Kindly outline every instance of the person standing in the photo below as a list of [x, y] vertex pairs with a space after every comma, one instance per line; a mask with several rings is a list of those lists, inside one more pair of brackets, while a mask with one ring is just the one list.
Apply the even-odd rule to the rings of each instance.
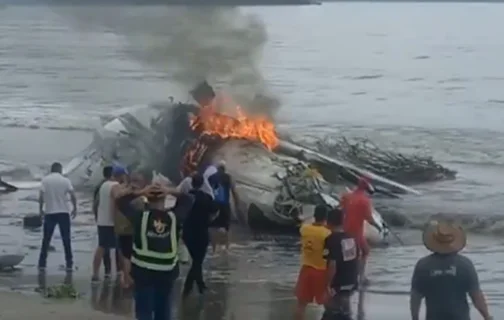
[[227, 251], [229, 248], [229, 231], [231, 219], [231, 197], [232, 195], [235, 205], [236, 210], [239, 206], [240, 200], [233, 180], [230, 174], [226, 172], [226, 163], [222, 160], [217, 165], [217, 172], [208, 177], [208, 181], [213, 190], [215, 203], [217, 204], [219, 213], [216, 219], [211, 223], [212, 233], [212, 248], [214, 253], [216, 252], [218, 244], [224, 242]]
[[369, 246], [364, 234], [364, 224], [366, 221], [376, 228], [381, 233], [381, 226], [373, 219], [372, 210], [373, 212], [371, 201], [367, 192], [371, 190], [371, 186], [365, 177], [361, 177], [358, 181], [357, 187], [354, 191], [344, 194], [341, 199], [341, 208], [343, 209], [344, 217], [344, 230], [355, 238], [360, 249], [361, 253], [359, 268], [360, 269], [359, 278], [362, 284], [366, 284], [369, 282], [365, 275], [365, 271], [368, 257], [370, 252]]
[[[99, 197], [99, 193], [100, 189], [104, 182], [111, 180], [112, 176], [113, 166], [105, 166], [102, 171], [103, 179], [97, 186], [94, 190], [93, 195], [93, 214], [95, 218], [95, 221], [97, 221], [98, 215]], [[105, 272], [105, 276], [110, 275], [111, 271], [111, 259], [109, 251], [105, 251], [103, 257], [103, 261]], [[118, 266], [118, 256], [116, 253], [116, 263]]]
[[188, 297], [193, 288], [194, 282], [196, 282], [200, 294], [203, 294], [207, 288], [203, 279], [203, 267], [202, 265], [206, 255], [209, 242], [209, 224], [216, 214], [218, 209], [212, 197], [201, 189], [204, 183], [204, 179], [201, 175], [197, 174], [192, 177], [192, 190], [188, 193], [194, 197], [193, 205], [186, 218], [183, 225], [182, 238], [188, 250], [191, 257], [191, 266], [184, 283], [183, 294], [183, 298]]
[[[194, 173], [184, 178], [177, 187], [177, 190], [182, 193], [189, 193], [192, 189], [192, 176], [198, 173]], [[201, 189], [203, 191], [209, 195], [213, 198], [214, 196], [212, 187], [210, 186], [208, 181], [207, 178], [204, 178], [204, 181], [202, 186]]]
[[467, 298], [468, 294], [484, 320], [489, 320], [493, 319], [488, 310], [485, 297], [480, 287], [477, 273], [471, 260], [458, 253], [466, 246], [466, 235], [463, 229], [459, 226], [442, 221], [431, 221], [423, 234], [423, 242], [425, 246], [432, 254], [422, 258], [417, 263], [412, 274], [410, 301], [411, 320], [419, 320], [419, 313], [422, 300], [425, 298], [426, 310], [426, 320], [470, 320], [470, 310]]
[[[39, 192], [39, 212], [41, 217], [43, 217], [43, 235], [41, 249], [38, 264], [39, 270], [43, 271], [46, 267], [49, 246], [54, 232], [55, 226], [58, 225], [64, 248], [67, 271], [73, 271], [73, 261], [71, 245], [70, 216], [74, 219], [77, 213], [77, 202], [75, 193], [71, 181], [62, 175], [62, 165], [58, 162], [54, 162], [51, 166], [51, 173], [43, 178], [41, 182], [41, 188]], [[68, 195], [72, 204], [72, 211], [68, 205]]]
[[95, 222], [97, 219], [98, 208], [99, 200], [99, 192], [101, 187], [103, 183], [112, 178], [112, 174], [113, 168], [112, 166], [104, 166], [102, 170], [102, 179], [98, 185], [95, 188], [93, 192], [93, 214], [95, 218]]
[[326, 228], [325, 224], [327, 217], [328, 206], [324, 205], [319, 205], [315, 207], [314, 216], [315, 221], [312, 223], [305, 223], [300, 227], [301, 243], [301, 252], [302, 266], [298, 278], [296, 288], [297, 306], [295, 320], [303, 320], [306, 308], [309, 303], [315, 302], [323, 305], [326, 291], [326, 261], [323, 257], [323, 253], [325, 240], [330, 233], [329, 229]]
[[[125, 288], [130, 287], [133, 283], [130, 273], [131, 273], [131, 258], [133, 247], [133, 227], [127, 217], [118, 209], [115, 214], [115, 222], [114, 226], [118, 241], [120, 260], [121, 260], [122, 272], [121, 285]], [[141, 190], [147, 186], [147, 178], [144, 172], [137, 171], [132, 173], [130, 176], [130, 183], [131, 191], [136, 192]], [[130, 201], [136, 200], [137, 206], [143, 206], [143, 199], [140, 199], [133, 193], [121, 197], [123, 201], [127, 201], [129, 196]]]
[[116, 210], [114, 190], [123, 182], [127, 172], [123, 167], [113, 165], [111, 178], [104, 182], [99, 189], [99, 200], [97, 212], [98, 242], [98, 246], [95, 252], [93, 263], [93, 270], [92, 281], [99, 281], [99, 271], [102, 259], [106, 253], [110, 255], [110, 250], [116, 249], [116, 237], [114, 227], [114, 215]]
[[333, 232], [325, 239], [324, 253], [324, 257], [327, 261], [327, 299], [325, 303], [322, 320], [351, 320], [351, 311], [350, 300], [352, 295], [358, 288], [359, 260], [359, 250], [358, 243], [354, 237], [343, 230], [343, 212], [338, 208], [334, 208], [329, 212], [327, 220], [327, 227]]
[[[178, 239], [180, 231], [183, 212], [177, 208], [166, 210], [165, 205], [165, 199], [168, 194], [177, 195], [177, 192], [158, 184], [152, 184], [140, 190], [131, 191], [128, 195], [119, 198], [117, 202], [119, 210], [130, 220], [134, 230], [133, 248], [131, 259], [132, 266], [131, 273], [134, 283], [134, 291], [136, 320], [171, 320], [172, 302], [171, 296], [175, 282], [179, 274], [178, 253]], [[148, 202], [146, 208], [140, 208], [135, 204], [140, 196], [146, 197]], [[131, 202], [131, 195], [135, 196], [135, 200]]]

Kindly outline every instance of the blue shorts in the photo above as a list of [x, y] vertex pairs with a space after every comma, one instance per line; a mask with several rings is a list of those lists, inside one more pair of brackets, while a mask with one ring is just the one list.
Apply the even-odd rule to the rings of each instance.
[[111, 249], [116, 248], [116, 238], [115, 231], [113, 226], [98, 226], [98, 246], [103, 248], [106, 249]]

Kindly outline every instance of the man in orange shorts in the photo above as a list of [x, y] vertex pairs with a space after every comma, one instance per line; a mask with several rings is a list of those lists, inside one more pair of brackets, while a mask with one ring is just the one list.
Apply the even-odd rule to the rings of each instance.
[[372, 204], [367, 192], [371, 190], [371, 186], [367, 178], [361, 177], [358, 181], [357, 187], [354, 191], [344, 194], [341, 199], [341, 204], [344, 214], [344, 231], [352, 236], [356, 239], [357, 244], [361, 251], [361, 257], [359, 265], [359, 275], [360, 283], [365, 285], [369, 281], [365, 276], [365, 269], [370, 249], [364, 234], [364, 222], [367, 221], [369, 223], [381, 232], [381, 227], [374, 219], [372, 215]]
[[301, 239], [301, 246], [302, 266], [299, 275], [296, 287], [296, 295], [298, 301], [295, 320], [303, 320], [307, 304], [315, 302], [319, 304], [323, 304], [327, 285], [327, 280], [326, 269], [327, 263], [323, 256], [325, 240], [330, 234], [330, 230], [326, 228], [325, 223], [329, 208], [325, 205], [320, 205], [315, 208], [314, 216], [315, 222], [303, 224], [300, 229]]

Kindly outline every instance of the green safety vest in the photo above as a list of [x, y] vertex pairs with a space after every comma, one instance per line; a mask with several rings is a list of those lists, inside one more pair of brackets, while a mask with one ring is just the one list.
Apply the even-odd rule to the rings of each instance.
[[161, 234], [167, 230], [157, 230], [154, 220], [151, 226], [148, 225], [150, 216], [150, 211], [145, 211], [142, 215], [140, 229], [136, 229], [135, 232], [133, 244], [133, 250], [131, 260], [132, 263], [139, 267], [151, 270], [160, 271], [169, 271], [175, 268], [178, 262], [178, 242], [176, 224], [176, 218], [173, 212], [166, 212], [171, 221], [171, 225], [167, 241], [170, 241], [170, 245], [171, 249], [167, 252], [164, 250], [160, 250], [154, 247], [152, 241], [149, 241], [149, 237], [148, 233]]

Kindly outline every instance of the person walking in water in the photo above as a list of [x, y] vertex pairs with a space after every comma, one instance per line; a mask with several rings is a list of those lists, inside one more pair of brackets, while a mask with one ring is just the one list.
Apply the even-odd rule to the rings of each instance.
[[218, 209], [211, 196], [201, 190], [204, 183], [203, 175], [195, 174], [192, 178], [192, 190], [188, 193], [195, 199], [192, 207], [187, 216], [183, 225], [182, 238], [188, 250], [192, 260], [190, 269], [186, 277], [183, 290], [183, 298], [188, 297], [192, 291], [194, 282], [196, 282], [200, 294], [203, 294], [207, 288], [203, 279], [203, 267], [202, 265], [206, 255], [209, 242], [209, 224], [216, 214]]
[[341, 199], [341, 208], [343, 209], [344, 219], [344, 231], [356, 238], [357, 244], [361, 252], [359, 267], [359, 278], [362, 284], [365, 285], [369, 282], [365, 275], [365, 271], [370, 249], [364, 234], [364, 224], [366, 221], [376, 228], [380, 233], [383, 228], [373, 219], [372, 210], [373, 212], [371, 201], [367, 193], [371, 188], [371, 186], [365, 177], [361, 177], [358, 181], [357, 187], [354, 191], [344, 194]]
[[223, 160], [217, 163], [217, 172], [208, 177], [208, 181], [213, 190], [215, 203], [217, 204], [219, 213], [216, 219], [211, 223], [212, 235], [211, 233], [212, 247], [214, 254], [217, 250], [217, 246], [224, 241], [226, 252], [229, 248], [229, 231], [231, 219], [231, 195], [234, 199], [235, 209], [238, 209], [240, 201], [234, 182], [230, 174], [226, 172], [226, 164]]
[[322, 320], [352, 320], [351, 312], [350, 299], [358, 287], [359, 261], [359, 248], [356, 239], [351, 235], [345, 232], [343, 228], [343, 212], [338, 208], [334, 208], [329, 212], [327, 220], [327, 227], [333, 232], [325, 239], [324, 252], [323, 256], [327, 261], [327, 299], [325, 302]]
[[[135, 311], [137, 320], [171, 320], [172, 302], [171, 296], [175, 282], [179, 274], [178, 255], [178, 240], [183, 216], [188, 209], [181, 208], [165, 209], [165, 199], [168, 194], [177, 195], [176, 190], [169, 189], [160, 184], [156, 183], [139, 190], [131, 191], [126, 195], [118, 199], [118, 208], [130, 221], [133, 227], [133, 247], [131, 261], [132, 265], [131, 274], [135, 284], [134, 289]], [[147, 206], [143, 208], [137, 206], [141, 196], [147, 198]], [[131, 194], [137, 197], [131, 202]]]
[[326, 261], [323, 257], [323, 253], [325, 240], [330, 234], [330, 230], [326, 228], [325, 224], [327, 217], [328, 206], [324, 205], [319, 205], [315, 207], [314, 216], [314, 223], [304, 223], [300, 228], [301, 242], [301, 252], [302, 266], [298, 278], [296, 288], [297, 306], [295, 320], [300, 320], [304, 319], [306, 306], [310, 303], [315, 302], [323, 305], [326, 292]]
[[471, 260], [458, 253], [466, 246], [466, 235], [462, 227], [443, 221], [431, 221], [423, 234], [423, 242], [425, 246], [432, 254], [422, 258], [417, 263], [412, 274], [410, 301], [411, 320], [419, 320], [419, 313], [422, 300], [425, 298], [426, 310], [426, 320], [470, 320], [470, 310], [467, 298], [468, 294], [484, 320], [489, 320], [493, 319], [489, 312], [484, 294], [481, 289], [476, 270]]
[[[99, 281], [99, 271], [102, 259], [107, 252], [110, 256], [110, 250], [116, 249], [116, 236], [114, 228], [114, 217], [116, 209], [115, 199], [119, 196], [114, 194], [114, 190], [118, 190], [120, 183], [124, 182], [125, 176], [128, 174], [124, 167], [117, 166], [113, 166], [112, 171], [112, 176], [102, 184], [99, 190], [99, 201], [97, 211], [98, 242], [93, 261], [93, 270], [92, 281]], [[117, 270], [120, 270], [119, 265]]]
[[[54, 231], [56, 225], [58, 225], [64, 248], [67, 271], [73, 271], [73, 261], [71, 245], [70, 216], [74, 219], [77, 213], [77, 202], [75, 193], [71, 181], [62, 175], [62, 167], [61, 163], [55, 162], [51, 165], [51, 173], [42, 179], [39, 194], [39, 210], [40, 216], [44, 218], [43, 225], [43, 235], [41, 249], [38, 264], [39, 270], [44, 271], [46, 267], [48, 251]], [[68, 195], [72, 204], [72, 210], [70, 210], [68, 203]]]

